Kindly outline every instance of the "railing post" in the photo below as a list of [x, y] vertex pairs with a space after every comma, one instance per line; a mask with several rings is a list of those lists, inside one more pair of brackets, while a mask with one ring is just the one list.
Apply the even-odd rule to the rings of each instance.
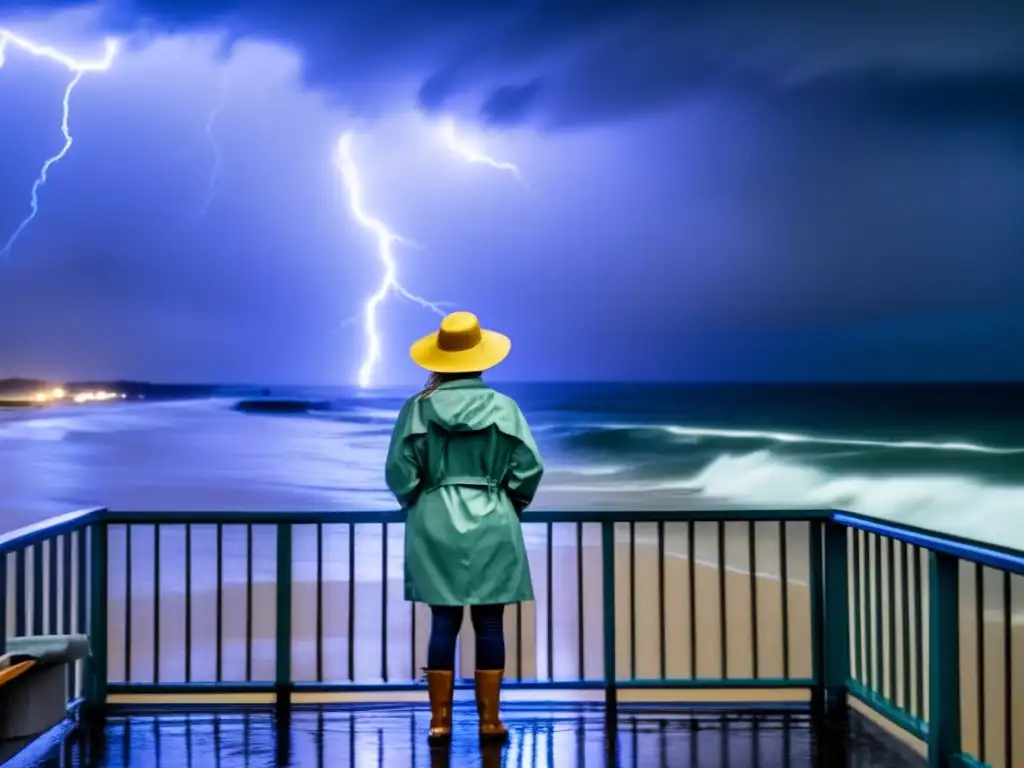
[[616, 592], [614, 523], [610, 521], [601, 522], [602, 530], [602, 574], [603, 596], [603, 630], [605, 703], [609, 715], [614, 717], [617, 709], [616, 660]]
[[830, 521], [825, 524], [824, 561], [825, 585], [825, 613], [826, 621], [824, 637], [825, 642], [822, 677], [825, 711], [830, 716], [842, 714], [846, 711], [850, 656], [849, 647], [850, 637], [848, 545], [847, 529], [841, 525]]
[[6, 552], [0, 551], [0, 656], [4, 655], [6, 651], [7, 627], [7, 561], [8, 557]]
[[[615, 562], [615, 524], [611, 521], [601, 521], [602, 541], [603, 630], [603, 654], [605, 697], [605, 747], [606, 761], [609, 765], [618, 763], [618, 731], [616, 641], [616, 585]], [[548, 632], [552, 631], [549, 625]]]
[[292, 525], [288, 523], [278, 523], [276, 535], [277, 542], [276, 551], [276, 669], [275, 680], [277, 714], [287, 714], [291, 706], [291, 691], [292, 687], [291, 672], [292, 622]]
[[100, 521], [92, 524], [89, 530], [89, 626], [88, 631], [90, 650], [86, 691], [86, 706], [94, 714], [101, 711], [106, 702], [108, 674], [107, 663], [108, 593], [108, 526], [104, 521]]
[[849, 668], [848, 560], [846, 527], [831, 520], [810, 522], [810, 589], [812, 633], [812, 675], [814, 682], [811, 705], [813, 715], [818, 718], [820, 754], [823, 765], [846, 765], [848, 761], [844, 716], [847, 710], [847, 681]]
[[961, 753], [959, 674], [959, 559], [953, 555], [932, 551], [929, 555], [929, 667], [928, 758], [930, 768], [951, 768]]
[[29, 631], [28, 627], [26, 597], [28, 591], [26, 550], [23, 545], [15, 552], [15, 575], [14, 579], [15, 585], [15, 618], [14, 637], [20, 637], [28, 635]]

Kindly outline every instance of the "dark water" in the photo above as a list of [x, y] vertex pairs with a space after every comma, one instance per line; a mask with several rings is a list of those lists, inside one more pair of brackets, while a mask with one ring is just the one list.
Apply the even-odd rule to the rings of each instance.
[[[646, 508], [682, 504], [805, 505], [839, 507], [1024, 547], [1024, 527], [1016, 524], [1024, 508], [1024, 385], [899, 386], [711, 386], [611, 384], [497, 385], [518, 400], [531, 422], [549, 470], [537, 506], [568, 508]], [[394, 505], [384, 489], [382, 467], [391, 425], [408, 390], [273, 390], [273, 396], [327, 400], [327, 407], [304, 415], [237, 414], [230, 406], [256, 389], [224, 389], [218, 397], [167, 403], [139, 403], [0, 412], [0, 458], [6, 470], [0, 481], [0, 509], [8, 526], [91, 503], [126, 509], [375, 509]]]
[[[638, 508], [660, 497], [679, 499], [679, 495], [756, 505], [807, 505], [844, 508], [984, 538], [1000, 534], [1024, 512], [1024, 385], [765, 385], [551, 384], [498, 386], [518, 401], [530, 420], [550, 468], [544, 490], [594, 497], [632, 498]], [[312, 418], [339, 418], [384, 428], [405, 397], [343, 397], [332, 402], [331, 411]]]

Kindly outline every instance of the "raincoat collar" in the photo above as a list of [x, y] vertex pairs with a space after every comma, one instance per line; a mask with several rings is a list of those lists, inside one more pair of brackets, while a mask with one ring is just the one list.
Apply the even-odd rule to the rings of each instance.
[[486, 384], [481, 377], [476, 377], [472, 378], [456, 379], [443, 382], [436, 389], [440, 390], [484, 388], [488, 388]]

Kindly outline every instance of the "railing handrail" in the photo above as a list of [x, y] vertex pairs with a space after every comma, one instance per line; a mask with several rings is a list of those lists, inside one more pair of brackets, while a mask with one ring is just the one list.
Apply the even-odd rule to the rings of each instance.
[[107, 511], [102, 507], [84, 509], [45, 519], [36, 523], [5, 533], [0, 533], [0, 555], [19, 550], [44, 541], [54, 536], [72, 532], [89, 525], [100, 520]]
[[920, 527], [854, 513], [838, 511], [831, 512], [830, 518], [834, 523], [876, 534], [925, 549], [954, 556], [961, 559], [1024, 576], [1024, 551], [978, 540], [958, 536]]
[[[523, 514], [523, 523], [602, 523], [610, 520], [617, 523], [695, 522], [793, 522], [830, 521], [848, 527], [886, 536], [896, 540], [1024, 576], [1024, 551], [988, 542], [862, 514], [833, 509], [715, 509], [697, 508], [688, 510], [636, 510], [611, 512], [599, 510], [530, 510]], [[407, 517], [403, 509], [376, 511], [246, 511], [242, 510], [146, 511], [127, 511], [98, 507], [84, 509], [49, 518], [0, 535], [0, 554], [16, 551], [54, 536], [73, 531], [95, 522], [117, 525], [132, 524], [196, 525], [237, 524], [272, 525], [284, 524], [305, 525], [339, 523], [360, 525], [371, 524], [402, 524]]]
[[[398, 509], [382, 511], [185, 511], [163, 512], [104, 510], [102, 521], [111, 525], [140, 524], [183, 525], [247, 524], [260, 525], [292, 524], [297, 525], [326, 524], [397, 524], [406, 522], [406, 511]], [[527, 510], [522, 517], [523, 523], [604, 523], [610, 520], [617, 523], [696, 522], [795, 522], [828, 521], [833, 511], [825, 509], [729, 509], [714, 510], [698, 508], [689, 510], [639, 510], [610, 512], [598, 510]]]

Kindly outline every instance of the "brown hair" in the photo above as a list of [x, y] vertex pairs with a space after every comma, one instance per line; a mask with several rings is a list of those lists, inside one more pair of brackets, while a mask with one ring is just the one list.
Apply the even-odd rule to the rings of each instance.
[[440, 385], [446, 382], [455, 380], [481, 377], [481, 372], [457, 373], [447, 373], [431, 372], [423, 389], [419, 394], [420, 398], [428, 397], [436, 391]]

